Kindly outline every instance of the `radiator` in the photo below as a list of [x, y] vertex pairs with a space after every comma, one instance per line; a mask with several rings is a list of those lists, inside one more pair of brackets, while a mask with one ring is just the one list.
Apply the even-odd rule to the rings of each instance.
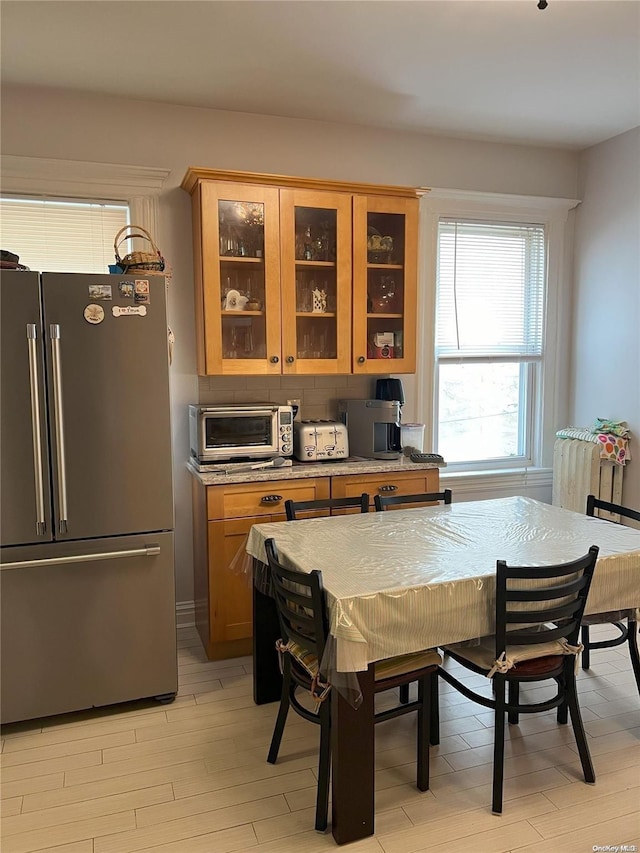
[[[591, 494], [602, 500], [620, 504], [622, 500], [622, 490], [623, 466], [610, 461], [601, 459], [599, 444], [577, 439], [556, 439], [554, 446], [552, 504], [581, 513], [585, 513], [587, 496]], [[596, 515], [611, 520], [619, 521], [619, 516], [596, 509]]]

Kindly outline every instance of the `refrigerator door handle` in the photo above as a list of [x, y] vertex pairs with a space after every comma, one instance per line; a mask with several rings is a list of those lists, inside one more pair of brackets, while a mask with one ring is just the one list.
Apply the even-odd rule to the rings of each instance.
[[87, 562], [94, 562], [111, 559], [119, 559], [131, 557], [140, 557], [155, 556], [161, 553], [159, 545], [151, 545], [142, 548], [109, 552], [89, 554], [73, 555], [56, 558], [47, 558], [14, 562], [9, 562], [0, 564], [0, 570], [5, 570], [23, 568], [30, 568], [42, 566], [50, 566], [62, 564], [69, 564]]
[[56, 452], [58, 480], [59, 515], [59, 533], [66, 533], [68, 529], [68, 519], [66, 477], [66, 462], [64, 429], [60, 343], [61, 334], [59, 324], [51, 324], [50, 333], [52, 353], [53, 394], [54, 398], [54, 414], [56, 433]]
[[33, 447], [36, 506], [36, 535], [44, 535], [46, 531], [45, 503], [44, 492], [41, 424], [37, 349], [37, 328], [35, 324], [26, 324], [26, 333], [28, 348], [31, 412]]

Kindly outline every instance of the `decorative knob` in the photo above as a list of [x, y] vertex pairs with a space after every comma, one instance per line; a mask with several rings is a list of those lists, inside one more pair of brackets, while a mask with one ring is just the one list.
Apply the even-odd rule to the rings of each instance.
[[261, 503], [274, 503], [278, 502], [282, 500], [282, 496], [275, 494], [266, 495], [261, 498]]
[[358, 363], [361, 364], [365, 363], [365, 359], [366, 360], [364, 356], [360, 356], [358, 359]]
[[389, 484], [388, 485], [384, 485], [379, 487], [378, 491], [381, 492], [393, 492], [398, 490], [398, 486]]
[[270, 363], [277, 364], [279, 361], [279, 357], [277, 356], [272, 356], [270, 360], [272, 362]]
[[289, 355], [286, 360], [289, 364], [293, 363], [295, 360], [295, 358], [291, 355]]

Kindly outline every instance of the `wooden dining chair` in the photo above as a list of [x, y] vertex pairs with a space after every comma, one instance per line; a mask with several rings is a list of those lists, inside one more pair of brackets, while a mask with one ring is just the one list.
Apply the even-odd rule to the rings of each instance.
[[[640, 657], [638, 647], [638, 626], [635, 608], [620, 612], [597, 614], [591, 614], [584, 616], [582, 621], [581, 640], [583, 647], [581, 665], [584, 670], [590, 669], [590, 654], [591, 650], [616, 647], [628, 642], [630, 657], [638, 691], [640, 694]], [[640, 521], [640, 512], [627, 507], [598, 499], [593, 495], [589, 495], [587, 499], [586, 514], [593, 517], [597, 508], [622, 517]], [[590, 640], [590, 627], [600, 624], [609, 624], [615, 627], [619, 633], [611, 639], [595, 641]]]
[[[316, 570], [308, 574], [287, 569], [280, 564], [274, 539], [267, 539], [265, 545], [282, 638], [276, 644], [281, 656], [283, 680], [280, 704], [267, 760], [272, 765], [277, 759], [289, 708], [305, 719], [320, 725], [320, 738], [315, 825], [316, 830], [323, 831], [327, 828], [331, 753], [331, 687], [324, 672], [320, 669], [328, 634], [328, 624], [321, 572]], [[380, 661], [375, 664], [375, 694], [386, 691], [411, 681], [418, 681], [418, 700], [405, 705], [401, 705], [375, 713], [375, 723], [417, 711], [417, 786], [422, 792], [429, 789], [429, 743], [431, 734], [436, 735], [438, 728], [437, 668], [442, 659], [434, 649]], [[309, 692], [317, 703], [316, 710], [307, 709], [295, 694], [299, 688]]]
[[[439, 675], [467, 698], [494, 711], [494, 737], [492, 811], [502, 813], [503, 790], [505, 713], [510, 723], [518, 723], [519, 713], [537, 713], [557, 708], [558, 723], [566, 724], [569, 712], [586, 783], [595, 781], [595, 775], [583, 726], [577, 695], [575, 666], [580, 626], [598, 554], [598, 546], [592, 546], [584, 557], [563, 564], [532, 567], [514, 567], [501, 560], [497, 561], [496, 582], [496, 632], [493, 636], [481, 638], [478, 644], [460, 643], [443, 647], [450, 657], [467, 669], [492, 679], [493, 698], [474, 692], [445, 668], [439, 667]], [[552, 698], [534, 703], [520, 702], [519, 686], [551, 679], [557, 682], [557, 694]]]
[[285, 509], [287, 520], [298, 520], [298, 513], [308, 511], [315, 511], [325, 509], [330, 509], [359, 508], [361, 513], [367, 513], [369, 510], [369, 496], [366, 492], [359, 495], [351, 497], [319, 499], [304, 501], [287, 500], [285, 503]]
[[406, 495], [385, 495], [375, 494], [374, 499], [375, 510], [379, 512], [391, 507], [395, 508], [404, 507], [410, 504], [415, 505], [419, 505], [432, 504], [437, 502], [441, 502], [445, 504], [451, 504], [452, 500], [452, 490], [446, 489], [441, 492], [425, 493]]

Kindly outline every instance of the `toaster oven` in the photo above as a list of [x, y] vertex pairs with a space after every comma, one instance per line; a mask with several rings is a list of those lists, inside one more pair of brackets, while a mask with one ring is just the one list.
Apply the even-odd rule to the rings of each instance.
[[213, 405], [189, 405], [190, 453], [200, 463], [263, 459], [291, 456], [293, 451], [293, 410], [290, 405], [263, 404]]

